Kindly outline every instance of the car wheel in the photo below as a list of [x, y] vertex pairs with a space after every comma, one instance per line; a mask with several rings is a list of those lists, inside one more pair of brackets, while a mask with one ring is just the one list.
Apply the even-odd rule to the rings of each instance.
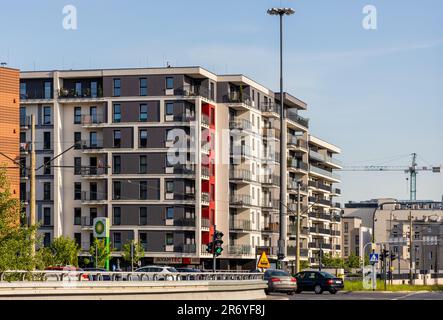
[[295, 292], [293, 291], [291, 291], [286, 293], [289, 295], [294, 295]]
[[317, 294], [322, 294], [323, 292], [323, 291], [320, 285], [316, 285], [314, 288], [314, 292]]
[[302, 292], [302, 290], [298, 289], [294, 292], [297, 294], [303, 293]]
[[330, 289], [332, 290], [329, 290], [330, 294], [336, 294], [337, 292], [338, 291], [334, 289]]

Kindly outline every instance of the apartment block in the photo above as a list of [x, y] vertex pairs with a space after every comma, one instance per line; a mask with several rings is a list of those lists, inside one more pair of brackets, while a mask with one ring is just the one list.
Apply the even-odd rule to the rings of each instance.
[[[76, 239], [83, 251], [87, 251], [92, 243], [92, 222], [95, 217], [109, 217], [111, 222], [111, 241], [116, 259], [120, 256], [123, 245], [131, 240], [140, 241], [145, 249], [145, 263], [164, 263], [210, 267], [212, 260], [206, 249], [213, 225], [224, 233], [224, 252], [218, 260], [221, 268], [240, 269], [254, 269], [258, 253], [265, 250], [275, 263], [279, 228], [279, 178], [280, 145], [279, 102], [283, 99], [287, 112], [285, 131], [287, 136], [288, 212], [287, 248], [289, 264], [293, 266], [296, 244], [295, 216], [297, 204], [297, 181], [302, 184], [301, 200], [303, 221], [301, 248], [302, 259], [314, 263], [319, 248], [339, 254], [340, 206], [331, 200], [341, 192], [332, 185], [341, 181], [334, 172], [342, 167], [334, 157], [340, 149], [309, 134], [309, 121], [300, 114], [307, 109], [307, 104], [286, 92], [283, 97], [243, 75], [217, 75], [199, 67], [161, 68], [22, 72], [20, 83], [21, 106], [20, 111], [21, 130], [20, 139], [24, 147], [30, 141], [30, 134], [27, 119], [32, 113], [37, 117], [36, 141], [37, 167], [56, 156], [50, 166], [42, 167], [37, 174], [37, 211], [46, 246], [55, 237], [63, 235]], [[24, 203], [29, 188], [24, 175], [21, 186]], [[30, 162], [25, 147], [20, 158], [24, 165]]]
[[0, 67], [0, 112], [1, 116], [0, 121], [0, 166], [6, 167], [8, 179], [11, 185], [11, 192], [14, 197], [19, 198], [20, 168], [17, 164], [19, 160], [19, 136], [20, 132], [19, 123], [19, 108], [20, 104], [19, 95], [19, 80], [20, 74], [19, 70], [4, 67]]

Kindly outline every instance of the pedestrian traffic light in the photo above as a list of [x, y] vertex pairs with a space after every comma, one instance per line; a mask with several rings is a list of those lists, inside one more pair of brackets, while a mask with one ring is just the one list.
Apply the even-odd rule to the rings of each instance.
[[222, 238], [224, 234], [221, 232], [216, 230], [214, 234], [214, 251], [216, 256], [222, 255], [221, 254], [223, 250], [222, 246], [223, 242]]
[[213, 252], [213, 242], [209, 242], [207, 245], [206, 252], [207, 250], [207, 252], [212, 254]]

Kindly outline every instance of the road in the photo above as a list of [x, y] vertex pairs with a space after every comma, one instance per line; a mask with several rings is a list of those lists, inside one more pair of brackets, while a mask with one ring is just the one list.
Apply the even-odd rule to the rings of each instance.
[[303, 293], [290, 296], [284, 294], [274, 293], [268, 296], [267, 295], [267, 300], [443, 300], [443, 292], [395, 292], [391, 293], [387, 292], [339, 292], [334, 295], [327, 293], [325, 293], [318, 295], [312, 292], [303, 292]]

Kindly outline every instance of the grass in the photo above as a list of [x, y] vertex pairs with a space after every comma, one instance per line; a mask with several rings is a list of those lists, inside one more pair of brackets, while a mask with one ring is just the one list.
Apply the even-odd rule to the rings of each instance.
[[[386, 289], [388, 291], [443, 291], [443, 285], [407, 285], [409, 284], [393, 285], [387, 284]], [[372, 291], [372, 289], [364, 289], [363, 284], [361, 280], [360, 281], [354, 280], [356, 281], [344, 281], [344, 290], [349, 291]], [[377, 280], [377, 287], [376, 291], [384, 291], [384, 282], [381, 280]]]

